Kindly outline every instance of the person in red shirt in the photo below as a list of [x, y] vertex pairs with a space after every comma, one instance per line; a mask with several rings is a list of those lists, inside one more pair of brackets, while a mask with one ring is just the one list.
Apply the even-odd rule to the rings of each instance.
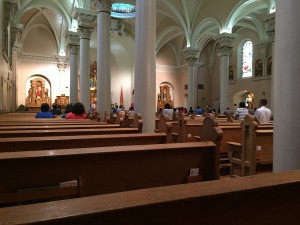
[[87, 117], [86, 113], [85, 112], [85, 108], [83, 104], [79, 102], [73, 105], [73, 110], [67, 114], [65, 118], [68, 119], [86, 119]]

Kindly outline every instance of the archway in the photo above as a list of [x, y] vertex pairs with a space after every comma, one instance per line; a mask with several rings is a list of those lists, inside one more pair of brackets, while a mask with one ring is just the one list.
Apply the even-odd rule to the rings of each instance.
[[174, 94], [174, 88], [172, 84], [168, 82], [162, 82], [159, 87], [159, 93], [157, 95], [157, 108], [164, 108], [164, 105], [167, 103], [169, 103], [172, 108], [174, 107], [174, 100], [173, 102]]
[[234, 111], [238, 108], [239, 102], [243, 101], [244, 102], [245, 102], [247, 108], [249, 109], [253, 109], [254, 104], [255, 96], [253, 92], [244, 90], [245, 91], [240, 91], [233, 95], [233, 109]]

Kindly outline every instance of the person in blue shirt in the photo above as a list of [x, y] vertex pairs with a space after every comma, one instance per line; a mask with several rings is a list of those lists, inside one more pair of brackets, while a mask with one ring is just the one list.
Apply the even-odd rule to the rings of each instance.
[[195, 114], [198, 115], [202, 115], [203, 111], [198, 105], [197, 108], [195, 110]]
[[49, 105], [47, 103], [43, 103], [41, 106], [41, 111], [36, 114], [35, 117], [36, 118], [54, 118], [55, 116], [50, 112], [49, 111]]

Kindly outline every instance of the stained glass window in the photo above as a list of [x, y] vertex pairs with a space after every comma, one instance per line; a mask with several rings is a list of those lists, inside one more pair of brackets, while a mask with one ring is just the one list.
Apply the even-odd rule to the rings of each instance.
[[242, 53], [242, 76], [243, 78], [252, 77], [252, 68], [253, 50], [253, 45], [251, 41], [248, 41], [243, 44]]

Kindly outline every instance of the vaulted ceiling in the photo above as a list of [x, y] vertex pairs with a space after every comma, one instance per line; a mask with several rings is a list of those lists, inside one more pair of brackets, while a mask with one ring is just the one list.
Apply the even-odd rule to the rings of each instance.
[[[223, 32], [234, 33], [238, 34], [242, 29], [249, 29], [255, 31], [261, 40], [268, 39], [265, 30], [264, 18], [274, 9], [276, 0], [180, 0], [157, 0], [157, 16], [156, 23], [157, 29], [157, 52], [166, 45], [173, 49], [175, 54], [180, 55], [182, 49], [188, 46], [203, 48], [217, 35]], [[53, 35], [56, 41], [58, 53], [66, 48], [65, 37], [66, 31], [76, 28], [72, 15], [74, 8], [87, 8], [97, 10], [90, 0], [7, 0], [18, 2], [19, 8], [14, 18], [15, 24], [23, 24], [24, 29], [22, 39], [25, 39], [27, 34], [33, 29], [37, 27], [41, 29], [48, 30], [49, 35]], [[118, 18], [119, 23], [123, 24], [125, 33], [134, 39], [134, 18], [122, 19]], [[118, 0], [115, 2], [124, 3], [135, 4], [135, 0]]]

